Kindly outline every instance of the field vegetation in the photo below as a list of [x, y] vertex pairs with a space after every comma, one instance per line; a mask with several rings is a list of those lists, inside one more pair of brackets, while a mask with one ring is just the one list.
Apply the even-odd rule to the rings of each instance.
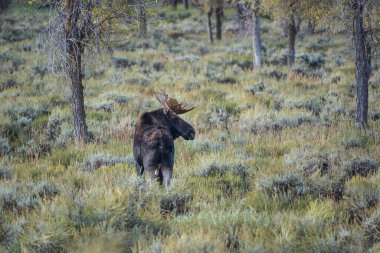
[[[308, 35], [305, 22], [297, 36], [295, 64], [286, 67], [286, 40], [278, 23], [266, 16], [261, 19], [263, 54], [261, 68], [252, 68], [252, 39], [239, 31], [234, 9], [225, 8], [223, 20], [223, 39], [211, 45], [208, 40], [206, 16], [194, 8], [186, 10], [180, 4], [177, 9], [165, 8], [160, 20], [148, 24], [147, 38], [132, 36], [113, 47], [113, 56], [101, 55], [96, 64], [87, 63], [84, 74], [86, 118], [90, 137], [89, 143], [77, 144], [74, 140], [69, 87], [63, 76], [52, 74], [46, 63], [48, 55], [42, 51], [42, 30], [49, 16], [48, 10], [18, 3], [1, 14], [0, 45], [0, 251], [9, 252], [301, 252], [380, 252], [380, 214], [379, 207], [380, 175], [378, 171], [380, 159], [380, 58], [372, 58], [373, 69], [369, 84], [369, 117], [367, 130], [359, 131], [355, 126], [355, 64], [347, 35], [322, 32]], [[164, 91], [176, 98], [193, 102], [197, 108], [181, 116], [196, 129], [195, 141], [177, 140], [173, 177], [170, 189], [154, 184], [148, 184], [136, 175], [132, 147], [134, 125], [143, 112], [162, 108], [154, 96], [154, 91]]]

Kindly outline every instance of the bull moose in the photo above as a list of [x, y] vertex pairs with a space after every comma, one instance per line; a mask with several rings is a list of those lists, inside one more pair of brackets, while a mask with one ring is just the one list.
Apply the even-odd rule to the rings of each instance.
[[195, 130], [190, 124], [179, 117], [178, 114], [183, 114], [195, 108], [195, 106], [187, 102], [180, 103], [175, 99], [170, 97], [166, 94], [157, 92], [155, 95], [157, 99], [163, 106], [163, 108], [149, 112], [146, 112], [141, 115], [136, 125], [135, 129], [133, 147], [133, 152], [136, 163], [136, 171], [139, 176], [143, 175], [145, 169], [148, 175], [148, 180], [152, 181], [157, 175], [161, 185], [165, 180], [165, 186], [169, 187], [172, 175], [174, 160], [174, 140], [181, 136], [186, 140], [193, 140], [195, 137]]

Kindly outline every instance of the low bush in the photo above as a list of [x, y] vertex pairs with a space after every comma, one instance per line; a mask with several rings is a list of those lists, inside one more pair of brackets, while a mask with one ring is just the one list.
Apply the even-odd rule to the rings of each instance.
[[361, 137], [355, 136], [350, 136], [352, 137], [344, 138], [341, 142], [341, 143], [346, 150], [348, 149], [355, 148], [362, 148], [366, 145], [367, 141], [366, 139]]
[[21, 212], [33, 209], [37, 204], [37, 203], [30, 192], [27, 192], [30, 194], [26, 194], [22, 192], [22, 190], [26, 191], [25, 190], [23, 186], [19, 187], [13, 187], [9, 188], [1, 185], [0, 190], [0, 204], [1, 210], [14, 212], [17, 213], [21, 213]]
[[285, 197], [289, 199], [293, 199], [297, 197], [305, 195], [308, 191], [308, 190], [303, 181], [300, 175], [293, 173], [289, 173], [281, 175], [279, 174], [273, 177], [265, 177], [259, 180], [256, 184], [258, 190], [262, 191], [270, 196], [280, 196]]
[[325, 63], [325, 57], [324, 57], [321, 55], [303, 54], [298, 57], [301, 61], [304, 64], [311, 68], [318, 68], [322, 67]]
[[378, 169], [378, 165], [376, 161], [372, 159], [365, 157], [357, 157], [350, 162], [343, 164], [343, 168], [346, 174], [347, 179], [348, 179], [357, 175], [365, 177], [366, 176], [376, 173]]
[[192, 195], [185, 195], [173, 194], [175, 195], [165, 197], [161, 200], [160, 205], [160, 213], [165, 216], [169, 214], [174, 215], [181, 215], [185, 214], [189, 211], [190, 207], [190, 203], [192, 199]]
[[134, 159], [132, 156], [124, 157], [115, 157], [109, 154], [101, 153], [97, 153], [86, 157], [81, 167], [83, 170], [88, 171], [93, 171], [103, 166], [113, 166], [117, 164], [123, 163], [127, 163], [134, 164]]
[[229, 173], [234, 175], [245, 176], [247, 172], [247, 166], [241, 163], [230, 163], [216, 162], [212, 162], [207, 164], [206, 164], [200, 168], [200, 170], [195, 173], [196, 176], [205, 177], [220, 175], [223, 175]]
[[259, 92], [263, 92], [265, 90], [265, 86], [263, 82], [261, 82], [248, 89], [248, 91], [254, 95]]
[[276, 70], [273, 70], [268, 72], [267, 71], [266, 76], [267, 76], [271, 78], [273, 78], [277, 80], [278, 81], [283, 80], [287, 78], [287, 74], [281, 72]]
[[12, 177], [12, 172], [8, 169], [7, 169], [4, 167], [0, 165], [0, 180], [10, 180]]
[[119, 104], [119, 105], [128, 104], [132, 102], [132, 98], [128, 97], [118, 94], [114, 93], [109, 93], [107, 97], [112, 100]]
[[317, 171], [321, 175], [326, 174], [330, 169], [327, 155], [320, 152], [315, 148], [309, 145], [307, 145], [302, 147], [294, 149], [288, 154], [285, 155], [284, 158], [285, 165], [289, 168], [295, 168], [309, 175]]
[[291, 101], [286, 103], [287, 105], [287, 107], [292, 108], [305, 109], [310, 111], [314, 114], [313, 115], [319, 116], [320, 113], [322, 109], [322, 107], [320, 103], [317, 99], [313, 98], [306, 101], [301, 100], [297, 101]]
[[323, 74], [322, 72], [314, 70], [310, 70], [300, 66], [294, 66], [291, 71], [292, 73], [303, 77], [312, 78], [322, 78]]
[[59, 194], [60, 191], [59, 190], [55, 183], [47, 181], [43, 181], [39, 183], [38, 183], [32, 190], [35, 196], [38, 196], [42, 198], [51, 198]]
[[370, 246], [371, 246], [377, 243], [380, 243], [380, 210], [377, 210], [375, 213], [364, 222], [364, 236], [366, 243]]
[[30, 140], [23, 144], [16, 150], [16, 154], [20, 157], [24, 159], [37, 159], [43, 157], [49, 152], [50, 152], [51, 146], [49, 143], [45, 143], [41, 144], [37, 142], [33, 139]]
[[330, 197], [337, 201], [341, 200], [343, 197], [344, 192], [345, 188], [345, 183], [344, 178], [340, 177], [342, 176], [338, 175], [332, 178], [331, 179], [328, 175], [323, 177], [311, 180], [309, 184], [310, 193], [313, 197], [317, 198], [322, 197], [330, 198]]
[[283, 116], [283, 117], [278, 119], [274, 118], [274, 117], [267, 120], [260, 117], [255, 119], [251, 127], [251, 132], [257, 134], [262, 132], [273, 131], [275, 132], [283, 130], [285, 128], [296, 128], [300, 126], [305, 123], [317, 122], [317, 118], [313, 116], [305, 115], [300, 115], [292, 117], [287, 117]]
[[376, 206], [379, 201], [379, 191], [378, 186], [362, 178], [358, 177], [353, 179], [346, 183], [346, 189], [344, 195], [347, 200], [349, 205], [347, 210], [348, 214], [348, 218], [350, 222], [360, 222], [366, 218], [367, 213], [367, 209], [371, 208]]
[[0, 155], [4, 155], [8, 154], [11, 150], [11, 147], [10, 146], [7, 138], [0, 138]]
[[149, 86], [150, 84], [150, 80], [145, 78], [131, 78], [126, 80], [126, 82], [129, 84], [143, 86]]

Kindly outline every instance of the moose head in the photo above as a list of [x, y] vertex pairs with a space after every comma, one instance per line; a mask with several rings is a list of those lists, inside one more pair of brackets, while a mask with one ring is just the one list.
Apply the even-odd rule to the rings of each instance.
[[195, 137], [195, 130], [189, 123], [177, 116], [192, 110], [196, 107], [188, 102], [179, 103], [176, 99], [170, 97], [164, 93], [157, 92], [155, 95], [157, 99], [164, 107], [154, 111], [143, 113], [140, 117], [136, 125], [134, 137], [133, 148], [134, 157], [136, 161], [136, 172], [141, 176], [146, 169], [149, 180], [153, 180], [157, 175], [161, 184], [165, 180], [166, 187], [170, 185], [174, 162], [174, 140], [180, 136], [187, 140], [193, 140]]

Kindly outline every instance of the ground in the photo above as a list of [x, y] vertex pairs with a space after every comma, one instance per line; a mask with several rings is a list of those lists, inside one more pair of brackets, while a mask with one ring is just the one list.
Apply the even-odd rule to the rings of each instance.
[[[41, 29], [47, 19], [48, 11], [18, 4], [1, 15], [0, 46], [0, 203], [1, 207], [0, 250], [9, 252], [145, 252], [380, 252], [379, 176], [377, 172], [380, 153], [380, 78], [379, 61], [375, 57], [369, 92], [369, 127], [361, 132], [355, 129], [355, 67], [348, 37], [343, 34], [321, 33], [310, 35], [303, 28], [298, 35], [296, 46], [296, 64], [291, 67], [283, 65], [286, 42], [276, 21], [264, 19], [262, 23], [264, 53], [262, 69], [252, 69], [252, 49], [250, 36], [239, 33], [232, 8], [225, 11], [222, 40], [209, 45], [205, 17], [198, 10], [166, 9], [164, 19], [150, 21], [147, 40], [131, 36], [114, 47], [113, 57], [103, 54], [94, 65], [87, 58], [84, 81], [87, 121], [93, 140], [84, 146], [73, 143], [69, 86], [58, 72], [51, 73]], [[154, 91], [165, 91], [175, 98], [194, 102], [196, 109], [181, 116], [196, 129], [195, 141], [175, 140], [176, 151], [172, 185], [168, 190], [156, 184], [148, 185], [135, 174], [132, 146], [133, 127], [141, 113], [161, 108], [154, 96]]]

